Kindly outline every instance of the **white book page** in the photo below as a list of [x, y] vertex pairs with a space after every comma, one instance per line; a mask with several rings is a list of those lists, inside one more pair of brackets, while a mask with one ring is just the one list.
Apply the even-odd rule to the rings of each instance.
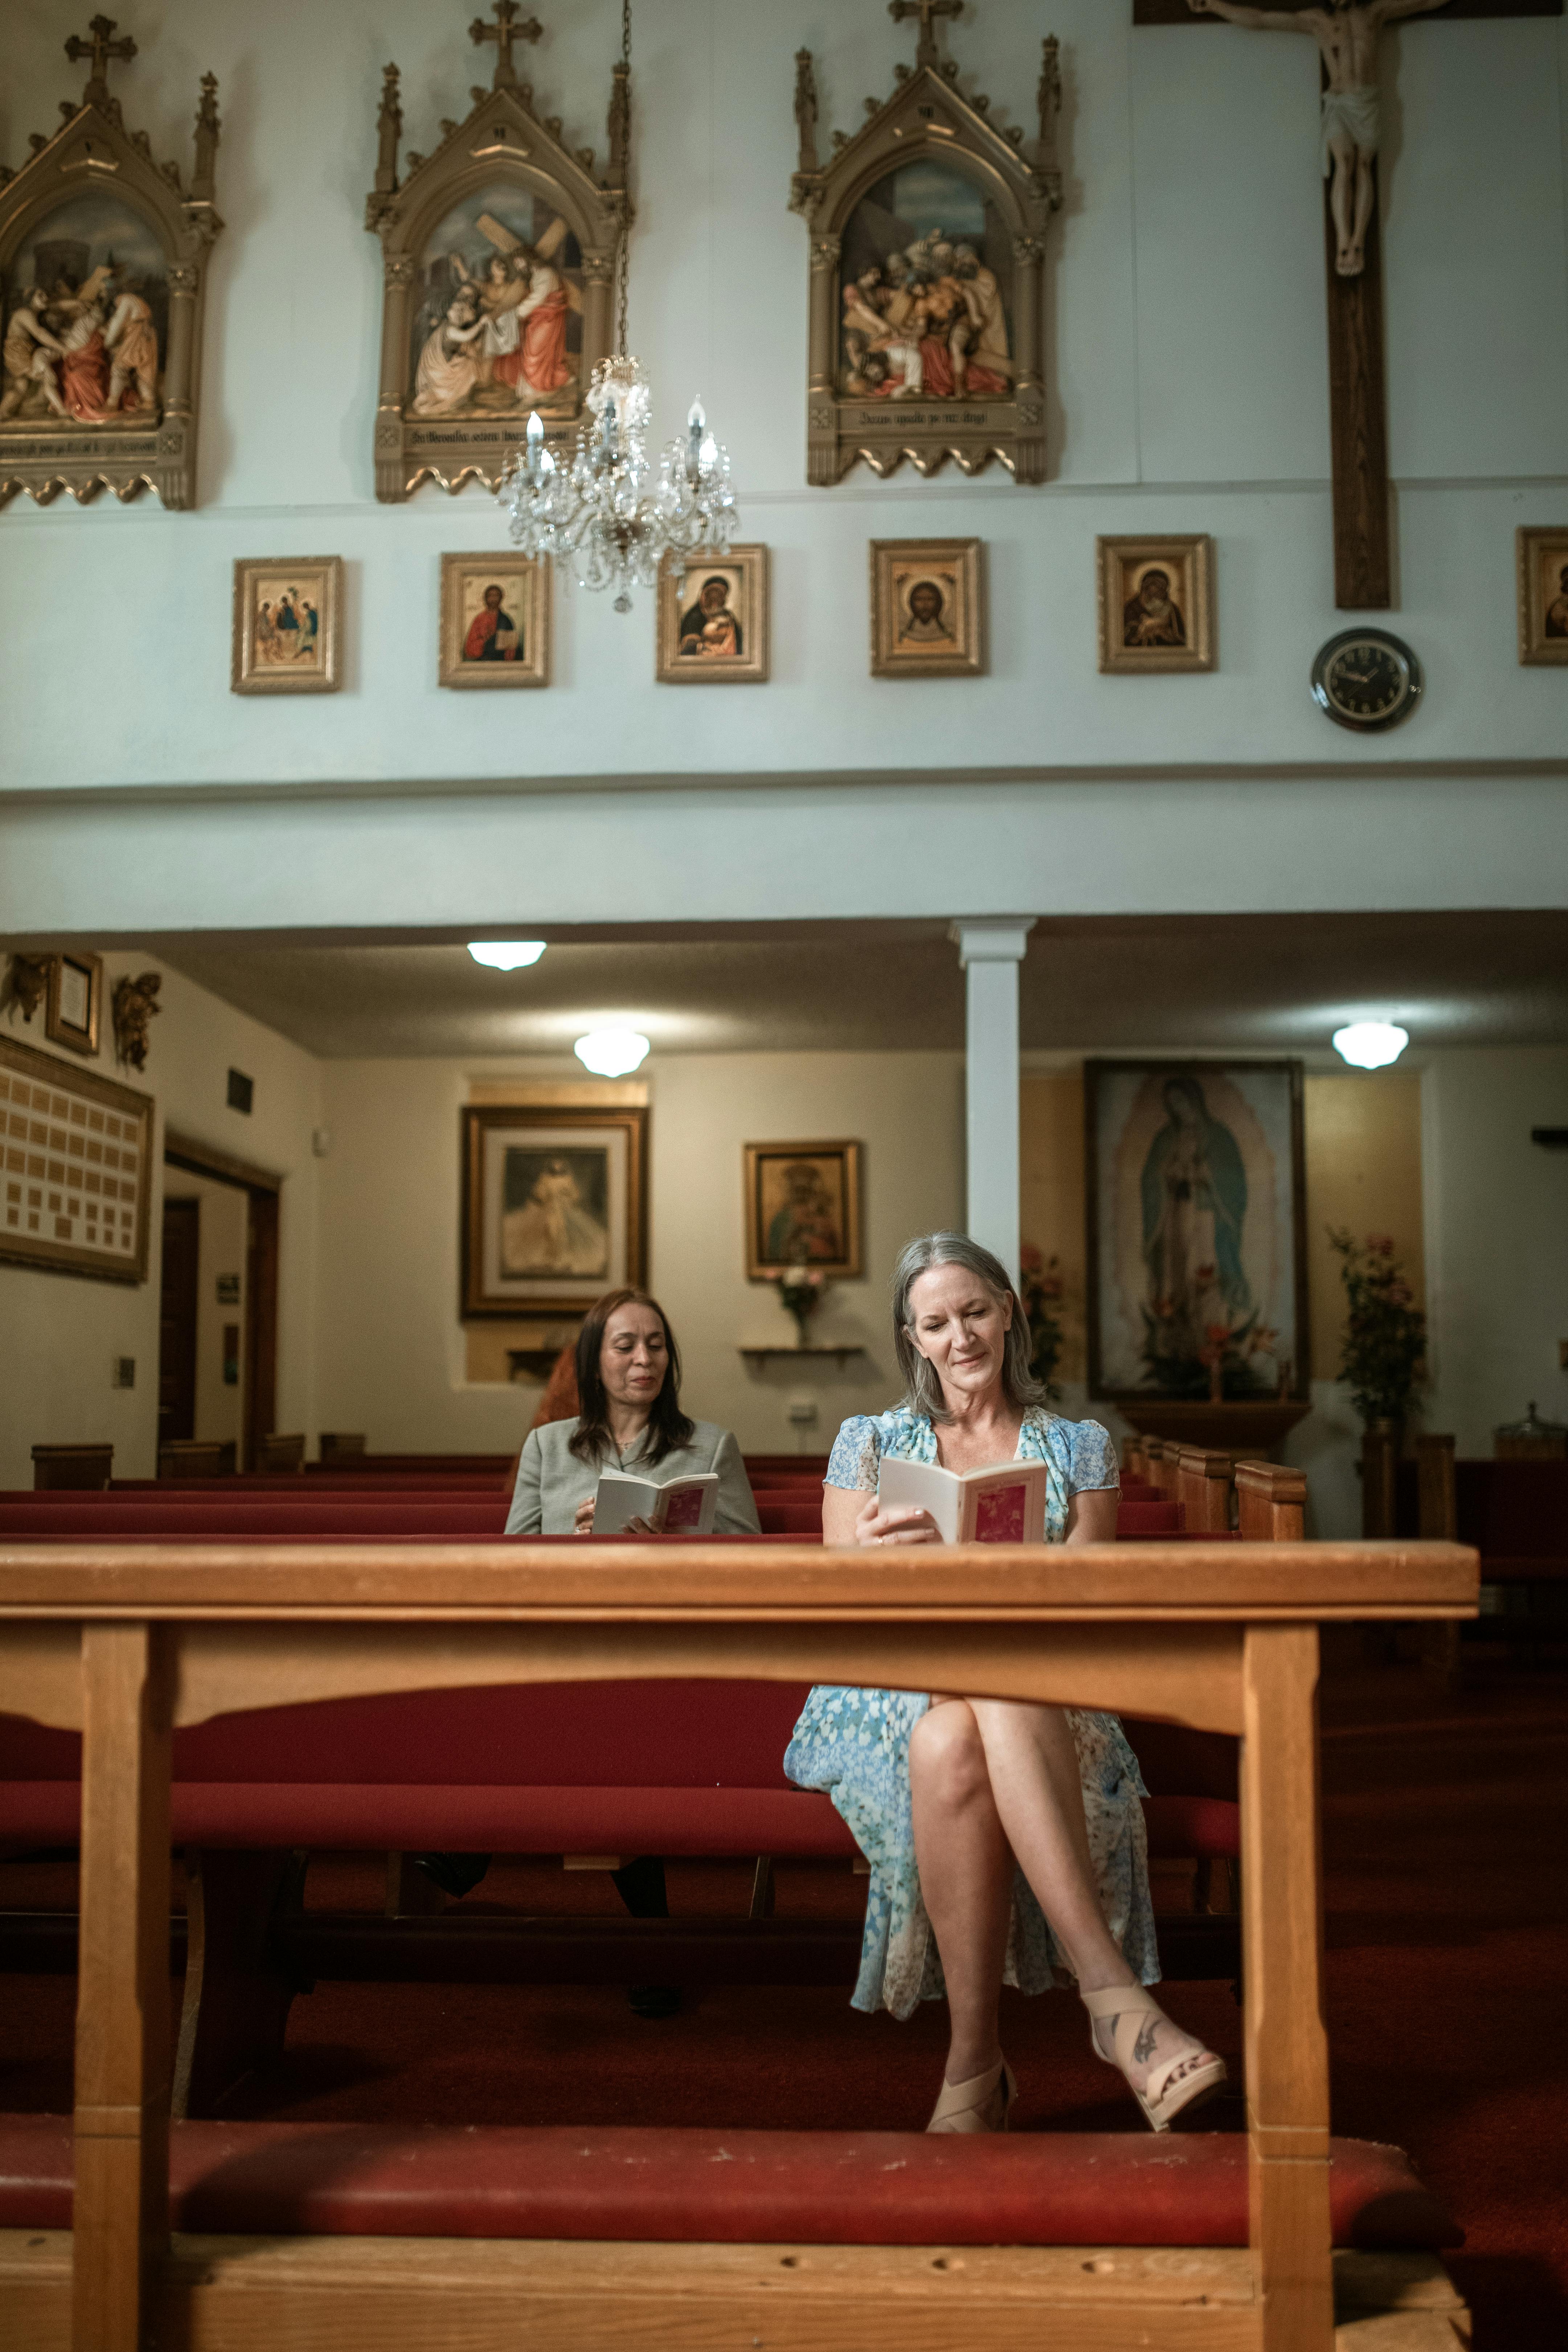
[[623, 1532], [632, 1518], [642, 1517], [655, 1532], [708, 1533], [712, 1530], [716, 1511], [718, 1476], [716, 1473], [692, 1474], [663, 1484], [615, 1470], [602, 1471], [595, 1489], [594, 1531], [597, 1534]]
[[890, 1511], [917, 1507], [929, 1512], [943, 1542], [957, 1542], [963, 1516], [963, 1496], [960, 1479], [941, 1466], [896, 1458], [884, 1458], [879, 1466], [878, 1493], [880, 1505]]
[[656, 1527], [662, 1499], [661, 1490], [656, 1483], [615, 1471], [601, 1471], [595, 1494], [594, 1533], [609, 1534], [623, 1531], [633, 1517], [641, 1517]]

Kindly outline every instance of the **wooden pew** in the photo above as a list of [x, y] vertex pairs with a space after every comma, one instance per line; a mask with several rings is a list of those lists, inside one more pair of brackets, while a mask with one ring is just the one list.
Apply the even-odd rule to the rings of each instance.
[[[0, 2290], [16, 2341], [100, 2352], [196, 2341], [235, 2352], [293, 2342], [405, 2352], [461, 2343], [467, 2352], [575, 2352], [620, 2341], [689, 2346], [762, 2342], [818, 2352], [984, 2341], [999, 2352], [1037, 2345], [1226, 2352], [1330, 2352], [1334, 2327], [1315, 1715], [1320, 1622], [1473, 1614], [1478, 1559], [1455, 1545], [1242, 1543], [834, 1552], [813, 1547], [620, 1546], [445, 1545], [319, 1549], [0, 1545], [0, 1708], [84, 1735], [74, 2227], [0, 2231]], [[1242, 1736], [1249, 2245], [1176, 2248], [995, 2245], [963, 2260], [935, 2245], [837, 2244], [821, 2254], [701, 2242], [701, 2208], [664, 2245], [606, 2231], [514, 2241], [244, 2235], [170, 2240], [168, 1956], [171, 1731], [241, 1709], [379, 1692], [517, 1683], [692, 1675], [937, 1686], [1151, 1716]], [[1374, 2263], [1339, 2258], [1362, 2311], [1382, 2308]], [[1224, 2159], [1224, 2136], [1173, 2143], [1195, 2174]], [[723, 2206], [725, 2168], [709, 2162], [701, 2195]], [[614, 2177], [633, 2191], [638, 2168], [623, 2157]]]
[[261, 1438], [257, 1469], [262, 1474], [299, 1473], [303, 1466], [306, 1440], [303, 1433], [269, 1433]]
[[1306, 1488], [1305, 1473], [1285, 1465], [1263, 1463], [1237, 1463], [1235, 1473], [1238, 1529], [1244, 1541], [1300, 1542], [1303, 1538]]
[[111, 1444], [39, 1444], [31, 1447], [35, 1492], [100, 1491], [109, 1486], [112, 1472], [113, 1447]]
[[1183, 1444], [1177, 1454], [1177, 1497], [1184, 1508], [1185, 1528], [1192, 1533], [1225, 1534], [1231, 1528], [1235, 1473], [1232, 1456]]

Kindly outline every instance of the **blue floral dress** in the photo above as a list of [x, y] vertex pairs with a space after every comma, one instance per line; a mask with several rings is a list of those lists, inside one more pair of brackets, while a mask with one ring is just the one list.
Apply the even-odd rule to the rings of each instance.
[[[868, 2012], [881, 2006], [906, 2019], [921, 2000], [945, 1996], [940, 1957], [921, 1892], [913, 1840], [908, 1756], [911, 1730], [930, 1706], [930, 1694], [838, 1686], [814, 1687], [784, 1758], [785, 1773], [798, 1785], [827, 1793], [870, 1864], [861, 1966], [851, 2005]], [[1065, 1710], [1077, 1744], [1090, 1854], [1108, 1925], [1141, 1981], [1152, 1984], [1160, 1975], [1148, 1882], [1142, 1775], [1117, 1717], [1108, 1712]], [[1069, 1499], [1077, 1492], [1119, 1486], [1115, 1451], [1106, 1430], [1094, 1421], [1074, 1423], [1036, 1407], [1025, 1413], [1016, 1456], [1047, 1464], [1046, 1541], [1064, 1540]], [[856, 1416], [843, 1423], [830, 1458], [826, 1484], [852, 1491], [875, 1491], [882, 1455], [936, 1463], [936, 1435], [931, 1421], [902, 1405], [879, 1416]], [[1016, 1875], [1004, 1979], [1026, 1992], [1042, 1992], [1070, 1974], [1067, 1960], [1021, 1870]]]

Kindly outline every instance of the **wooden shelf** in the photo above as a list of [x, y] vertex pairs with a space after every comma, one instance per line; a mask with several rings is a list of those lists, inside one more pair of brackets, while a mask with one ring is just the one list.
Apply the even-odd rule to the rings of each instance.
[[865, 1356], [868, 1352], [864, 1346], [858, 1344], [837, 1346], [786, 1345], [774, 1346], [741, 1346], [738, 1350], [748, 1364], [758, 1365], [779, 1360], [806, 1361], [831, 1359], [841, 1368], [851, 1358]]

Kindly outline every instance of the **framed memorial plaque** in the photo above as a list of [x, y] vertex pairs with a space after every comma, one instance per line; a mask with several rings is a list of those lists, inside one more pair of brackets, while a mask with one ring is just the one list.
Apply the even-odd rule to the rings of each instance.
[[152, 1097], [0, 1035], [0, 1260], [129, 1284], [146, 1280], [153, 1108]]

